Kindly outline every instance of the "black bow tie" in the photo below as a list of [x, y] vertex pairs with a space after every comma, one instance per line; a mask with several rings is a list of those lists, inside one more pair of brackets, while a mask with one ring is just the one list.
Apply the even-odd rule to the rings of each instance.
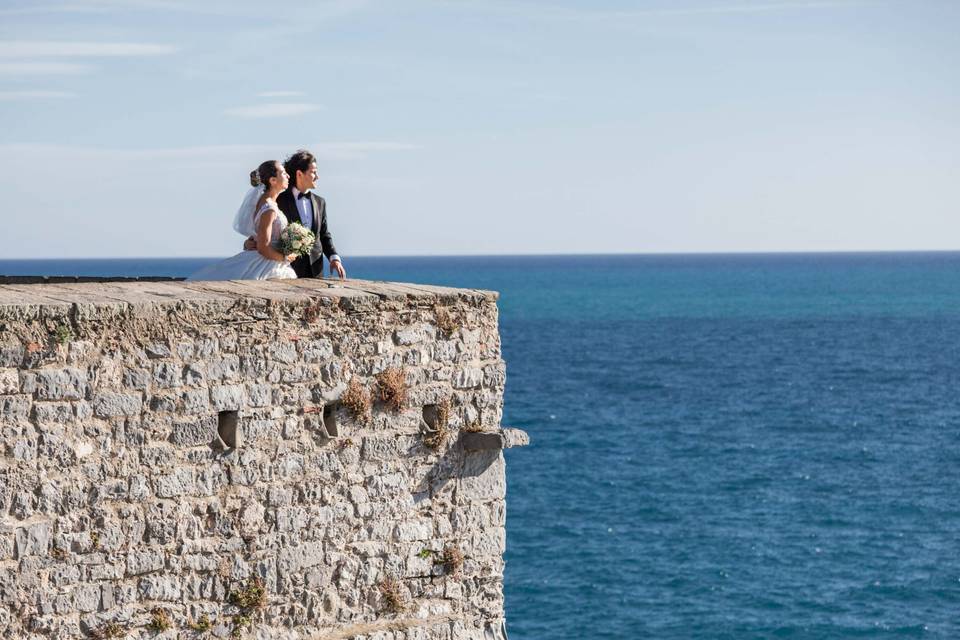
[[310, 196], [309, 192], [302, 192], [298, 194], [297, 198], [300, 199], [305, 198]]

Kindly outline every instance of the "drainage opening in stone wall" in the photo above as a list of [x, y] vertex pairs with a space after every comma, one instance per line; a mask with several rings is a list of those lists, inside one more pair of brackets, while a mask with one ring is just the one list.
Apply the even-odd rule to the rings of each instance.
[[218, 415], [218, 435], [225, 445], [230, 448], [237, 448], [239, 445], [239, 416], [237, 410], [229, 410], [225, 411], [220, 411]]
[[[426, 446], [432, 449], [440, 449], [446, 442], [449, 435], [449, 431], [447, 427], [450, 411], [450, 404], [449, 400], [445, 400], [439, 404], [428, 404], [423, 406], [422, 411], [422, 417], [421, 430], [424, 430], [423, 437], [423, 441]], [[425, 425], [426, 429], [422, 429]]]
[[323, 413], [323, 421], [325, 430], [330, 437], [335, 437], [339, 435], [335, 409], [335, 405], [329, 404], [324, 406]]
[[437, 430], [437, 426], [439, 421], [439, 414], [438, 405], [434, 404], [428, 404], [422, 407], [422, 416], [424, 421], [430, 429], [433, 431]]

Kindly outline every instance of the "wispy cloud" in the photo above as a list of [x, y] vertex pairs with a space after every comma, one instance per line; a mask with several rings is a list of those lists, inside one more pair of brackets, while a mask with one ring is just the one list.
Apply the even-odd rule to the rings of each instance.
[[[68, 2], [50, 2], [46, 3], [22, 0], [18, 3], [7, 2], [21, 6], [7, 6], [0, 9], [0, 15], [21, 16], [44, 14], [90, 14], [148, 12], [177, 13], [218, 16], [246, 16], [263, 18], [263, 5], [255, 2], [242, 3], [235, 0], [206, 0], [199, 2], [192, 0], [75, 0]], [[307, 4], [299, 8], [300, 13], [306, 12], [323, 17], [335, 17], [364, 8], [369, 4], [369, 0], [327, 0], [323, 3]]]
[[628, 21], [642, 18], [720, 14], [751, 14], [784, 11], [847, 8], [880, 3], [884, 0], [785, 0], [770, 2], [749, 1], [707, 4], [673, 2], [672, 6], [613, 10], [598, 8], [587, 8], [537, 5], [520, 2], [498, 2], [467, 0], [452, 2], [448, 0], [435, 0], [435, 5], [452, 9], [463, 9], [504, 14], [533, 19], [608, 21]]
[[267, 104], [238, 107], [228, 109], [224, 112], [226, 115], [243, 118], [271, 118], [290, 117], [297, 116], [316, 111], [321, 107], [319, 105], [303, 103], [265, 103]]
[[357, 142], [321, 143], [310, 147], [311, 151], [319, 156], [334, 158], [358, 158], [373, 153], [411, 151], [421, 149], [419, 145], [404, 143], [377, 141], [359, 141]]
[[677, 7], [617, 12], [615, 14], [625, 16], [683, 15], [746, 13], [759, 13], [775, 11], [802, 10], [829, 8], [840, 8], [868, 4], [870, 0], [820, 0], [818, 1], [771, 2], [746, 2], [738, 4]]
[[305, 145], [303, 141], [272, 145], [210, 145], [164, 148], [121, 149], [49, 144], [28, 144], [22, 143], [0, 144], [0, 158], [24, 158], [53, 155], [75, 162], [110, 161], [122, 162], [152, 160], [164, 162], [174, 160], [211, 160], [222, 163], [224, 157], [258, 156], [262, 158], [272, 157], [281, 158], [299, 148], [307, 148], [318, 157], [330, 160], [339, 159], [359, 159], [375, 153], [407, 152], [422, 149], [420, 145], [405, 142], [383, 141], [312, 142]]
[[258, 97], [269, 98], [292, 97], [298, 97], [304, 95], [303, 92], [295, 91], [265, 91], [257, 94]]
[[75, 93], [62, 91], [34, 90], [26, 90], [24, 91], [0, 91], [0, 102], [5, 101], [14, 101], [40, 99], [60, 99], [77, 97]]
[[36, 58], [41, 57], [131, 57], [165, 55], [175, 53], [177, 48], [169, 45], [142, 43], [77, 42], [51, 41], [0, 41], [0, 57]]
[[19, 61], [17, 62], [0, 62], [0, 76], [5, 75], [27, 76], [42, 75], [72, 75], [86, 73], [92, 68], [88, 65], [73, 63], [51, 62], [27, 62]]

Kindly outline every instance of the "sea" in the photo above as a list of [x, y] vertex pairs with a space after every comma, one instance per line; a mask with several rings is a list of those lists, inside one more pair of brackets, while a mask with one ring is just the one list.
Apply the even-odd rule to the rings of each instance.
[[[498, 290], [503, 354], [507, 364], [504, 425], [525, 429], [531, 446], [507, 451], [508, 507], [505, 585], [507, 628], [511, 640], [589, 639], [960, 638], [960, 253], [923, 253], [543, 256], [350, 258], [345, 263], [352, 277]], [[0, 261], [0, 275], [187, 275], [210, 259], [142, 259], [134, 260]]]

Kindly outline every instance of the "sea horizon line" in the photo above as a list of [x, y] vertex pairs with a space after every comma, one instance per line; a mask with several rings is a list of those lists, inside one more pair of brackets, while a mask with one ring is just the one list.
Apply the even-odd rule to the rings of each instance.
[[[809, 256], [845, 256], [945, 254], [960, 254], [960, 249], [865, 249], [861, 250], [798, 250], [776, 251], [683, 251], [657, 252], [586, 252], [554, 253], [550, 252], [514, 253], [413, 254], [350, 254], [349, 259], [450, 259], [511, 258], [634, 257], [730, 257]], [[9, 258], [0, 257], [0, 263], [8, 262], [103, 261], [157, 260], [208, 260], [223, 259], [221, 255], [201, 256], [148, 256], [102, 256]]]

